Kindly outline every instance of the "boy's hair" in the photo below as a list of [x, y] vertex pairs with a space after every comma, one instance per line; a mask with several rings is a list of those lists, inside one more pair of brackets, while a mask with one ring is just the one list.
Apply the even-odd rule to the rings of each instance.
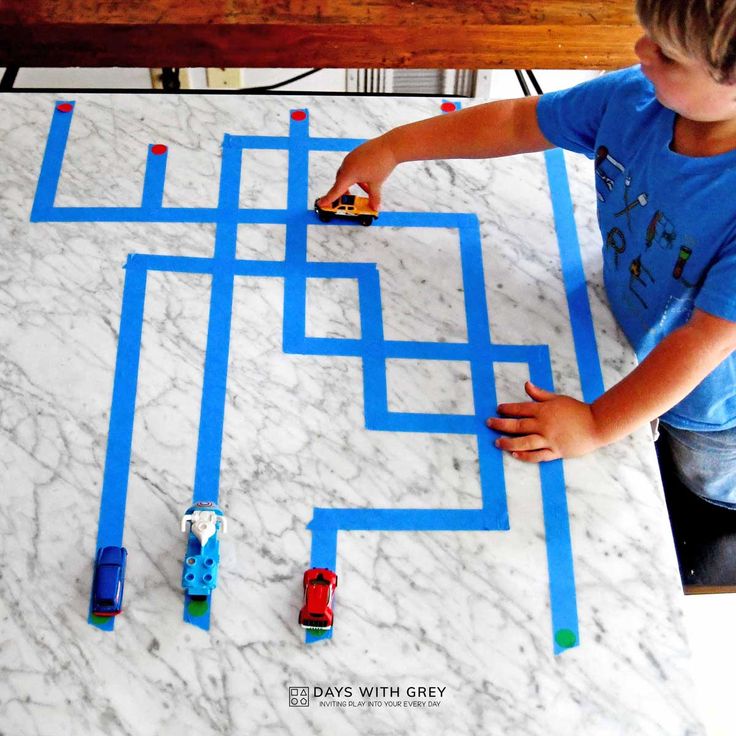
[[736, 0], [636, 0], [636, 12], [643, 27], [654, 34], [655, 40], [660, 39], [686, 54], [700, 59], [706, 63], [716, 81], [723, 83], [736, 83]]

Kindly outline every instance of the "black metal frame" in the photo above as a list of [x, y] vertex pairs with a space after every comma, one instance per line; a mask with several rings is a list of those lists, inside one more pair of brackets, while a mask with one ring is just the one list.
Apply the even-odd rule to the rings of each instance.
[[[374, 92], [358, 94], [354, 92], [290, 91], [280, 92], [279, 88], [321, 71], [323, 68], [315, 68], [278, 83], [264, 86], [233, 89], [180, 89], [179, 68], [162, 68], [162, 89], [117, 88], [57, 87], [15, 87], [14, 83], [19, 71], [18, 67], [8, 67], [0, 83], [0, 92], [23, 93], [59, 93], [124, 94], [150, 94], [157, 95], [174, 93], [184, 95], [280, 95], [287, 94], [291, 96], [368, 97], [447, 98], [445, 94]], [[473, 99], [462, 95], [452, 95], [452, 97]]]
[[[514, 72], [525, 96], [531, 96], [530, 90], [521, 70], [516, 70], [515, 68]], [[538, 95], [542, 95], [543, 91], [537, 80], [533, 70], [526, 70], [526, 73], [535, 90]]]

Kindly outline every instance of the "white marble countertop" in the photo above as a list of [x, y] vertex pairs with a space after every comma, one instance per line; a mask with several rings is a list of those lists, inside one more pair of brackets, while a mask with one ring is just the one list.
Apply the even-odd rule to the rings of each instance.
[[[564, 465], [575, 590], [578, 645], [556, 653], [539, 468], [503, 458], [480, 433], [365, 429], [377, 406], [360, 358], [373, 361], [388, 342], [449, 346], [448, 360], [386, 355], [386, 391], [389, 416], [447, 416], [448, 427], [480, 419], [486, 399], [523, 400], [524, 362], [493, 362], [486, 393], [463, 351], [469, 332], [483, 326], [483, 295], [494, 346], [548, 346], [555, 389], [583, 397], [546, 170], [542, 153], [497, 160], [403, 164], [386, 186], [381, 219], [371, 227], [318, 223], [309, 203], [325, 192], [344, 153], [317, 147], [302, 159], [302, 188], [289, 190], [288, 140], [280, 150], [251, 148], [252, 140], [224, 136], [290, 136], [290, 110], [309, 108], [308, 133], [316, 139], [363, 139], [401, 123], [438, 113], [441, 100], [79, 94], [0, 94], [0, 733], [58, 735], [179, 734], [699, 735], [682, 617], [681, 588], [650, 434], [644, 428], [626, 440]], [[234, 245], [238, 261], [276, 263], [272, 276], [256, 276], [244, 266], [234, 278], [218, 496], [229, 521], [208, 631], [183, 622], [179, 518], [193, 499], [215, 249]], [[124, 608], [112, 631], [101, 631], [86, 621], [107, 447], [124, 285], [129, 254], [199, 258], [200, 268], [148, 269], [123, 542], [129, 551]], [[483, 493], [506, 500], [510, 529], [411, 531], [357, 529], [338, 531], [336, 568], [340, 578], [332, 639], [307, 644], [297, 623], [302, 576], [314, 552], [309, 528], [315, 509], [467, 510], [474, 519]], [[565, 155], [604, 382], [609, 387], [634, 366], [631, 352], [605, 306], [591, 163]], [[336, 355], [284, 351], [284, 263], [306, 223], [306, 260], [346, 265], [342, 279], [317, 266], [307, 280], [305, 322], [297, 343], [345, 345]], [[30, 216], [56, 105], [61, 99], [75, 102], [53, 206]], [[455, 213], [478, 236], [486, 273], [471, 331]], [[216, 225], [224, 140], [241, 146], [240, 223]], [[149, 143], [168, 146], [162, 200], [159, 179], [145, 174]], [[359, 277], [379, 278], [382, 320], [369, 320]], [[290, 707], [289, 687], [308, 688], [309, 707]], [[377, 339], [366, 357], [368, 333], [382, 326], [384, 343]], [[479, 452], [498, 472], [481, 479]]]

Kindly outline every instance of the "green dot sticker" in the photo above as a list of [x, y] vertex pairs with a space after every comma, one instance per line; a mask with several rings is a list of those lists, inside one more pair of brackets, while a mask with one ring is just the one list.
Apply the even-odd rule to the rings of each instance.
[[318, 629], [308, 629], [309, 633], [313, 636], [318, 638], [321, 637], [325, 636], [328, 632], [328, 630]]
[[577, 638], [575, 633], [568, 629], [559, 629], [555, 635], [555, 642], [561, 647], [566, 649], [574, 646], [577, 642]]
[[207, 601], [191, 600], [188, 605], [188, 611], [190, 615], [197, 617], [205, 615], [207, 613], [209, 606]]
[[109, 618], [92, 614], [91, 617], [91, 621], [92, 623], [97, 625], [101, 625], [109, 621]]

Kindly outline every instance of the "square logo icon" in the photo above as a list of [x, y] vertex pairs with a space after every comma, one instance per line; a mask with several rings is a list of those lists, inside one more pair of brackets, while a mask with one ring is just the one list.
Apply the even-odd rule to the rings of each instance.
[[309, 688], [304, 686], [289, 686], [289, 707], [309, 707]]

